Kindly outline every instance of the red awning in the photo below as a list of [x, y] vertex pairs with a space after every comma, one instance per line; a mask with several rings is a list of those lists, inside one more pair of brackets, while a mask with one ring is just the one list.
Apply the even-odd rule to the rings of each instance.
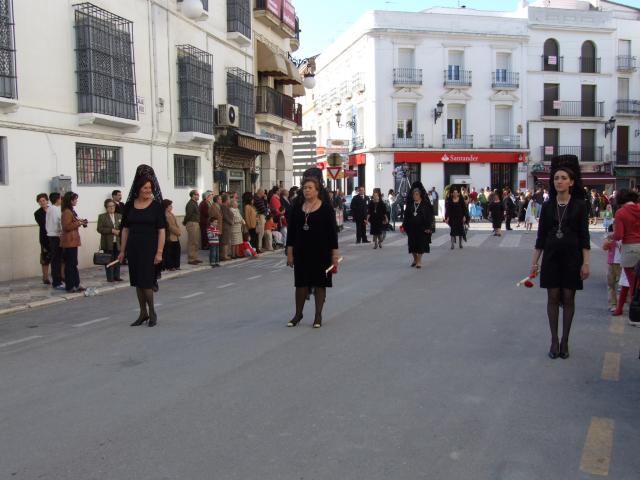
[[526, 161], [526, 152], [497, 152], [475, 151], [426, 151], [424, 152], [399, 152], [395, 153], [394, 158], [395, 163], [521, 163]]
[[349, 155], [348, 165], [351, 166], [361, 165], [365, 165], [366, 163], [366, 154], [364, 153], [361, 153], [357, 154]]

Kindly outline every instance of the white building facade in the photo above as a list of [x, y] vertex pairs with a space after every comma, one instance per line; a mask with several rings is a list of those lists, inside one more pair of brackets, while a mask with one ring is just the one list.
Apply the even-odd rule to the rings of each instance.
[[[638, 147], [635, 134], [627, 134], [628, 142], [616, 143], [620, 126], [632, 132], [638, 131], [637, 90], [640, 86], [635, 69], [635, 54], [639, 41], [639, 10], [605, 2], [590, 7], [587, 1], [548, 2], [544, 7], [524, 6], [515, 12], [489, 12], [466, 9], [430, 9], [419, 13], [378, 11], [370, 12], [317, 58], [317, 86], [310, 99], [315, 106], [303, 120], [305, 128], [317, 130], [320, 149], [335, 139], [349, 140], [352, 150], [345, 160], [345, 169], [358, 170], [355, 181], [338, 184], [349, 192], [356, 184], [363, 184], [370, 193], [375, 186], [386, 190], [399, 187], [394, 172], [401, 165], [407, 166], [411, 180], [420, 179], [427, 188], [435, 187], [440, 193], [448, 184], [465, 184], [479, 188], [528, 188], [549, 178], [545, 174], [551, 154], [576, 153], [596, 187], [614, 186], [621, 159], [633, 165]], [[612, 152], [608, 135], [605, 149], [604, 124], [612, 115], [617, 119]], [[547, 39], [557, 41], [562, 51], [553, 56]], [[564, 70], [555, 70], [563, 62]]]
[[[271, 155], [271, 138], [261, 134], [256, 116], [257, 58], [253, 14], [267, 7], [259, 0], [95, 0], [83, 3], [78, 1], [0, 0], [2, 38], [0, 72], [0, 196], [9, 206], [0, 213], [0, 281], [39, 274], [39, 247], [33, 213], [36, 193], [53, 191], [55, 178], [63, 178], [59, 185], [79, 193], [78, 215], [91, 220], [88, 228], [81, 231], [80, 267], [88, 266], [100, 242], [94, 224], [112, 190], [120, 190], [127, 196], [136, 167], [143, 162], [154, 167], [165, 198], [173, 199], [175, 215], [183, 215], [189, 190], [250, 190], [261, 183], [261, 155]], [[285, 161], [280, 178], [286, 183], [293, 166], [290, 134], [280, 145]], [[277, 2], [295, 17], [295, 28], [281, 38], [283, 48], [290, 49], [289, 38], [297, 37], [297, 18], [289, 1]], [[285, 88], [290, 95], [297, 72], [286, 71], [292, 77]], [[267, 160], [264, 175], [271, 184], [271, 165]], [[231, 113], [228, 105], [239, 107]]]

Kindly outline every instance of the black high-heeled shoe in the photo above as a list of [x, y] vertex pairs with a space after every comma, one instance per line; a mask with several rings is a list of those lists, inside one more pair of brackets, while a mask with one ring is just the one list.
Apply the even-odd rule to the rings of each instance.
[[313, 328], [321, 328], [322, 324], [322, 319], [321, 315], [317, 315], [314, 320], [313, 324]]
[[130, 326], [139, 326], [141, 325], [148, 320], [149, 320], [149, 315], [143, 315], [145, 316], [140, 316], [137, 320], [133, 322]]
[[302, 313], [301, 315], [296, 315], [288, 322], [287, 327], [293, 327], [297, 326], [302, 319], [303, 317]]
[[559, 357], [562, 359], [568, 359], [570, 355], [569, 352], [568, 343], [561, 343], [560, 346]]
[[148, 327], [152, 327], [156, 326], [157, 322], [157, 316], [154, 312], [154, 314], [150, 315], [148, 325]]

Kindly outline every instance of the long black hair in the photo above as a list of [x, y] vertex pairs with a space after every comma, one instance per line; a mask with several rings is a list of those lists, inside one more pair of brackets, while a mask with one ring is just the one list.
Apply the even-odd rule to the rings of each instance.
[[61, 204], [61, 211], [66, 211], [64, 210], [69, 209], [72, 211], [74, 211], [72, 204], [72, 201], [78, 198], [78, 194], [72, 191], [69, 191], [64, 194]]
[[561, 155], [552, 157], [549, 182], [549, 197], [552, 199], [556, 198], [557, 192], [555, 188], [554, 179], [555, 174], [559, 171], [563, 171], [567, 173], [570, 178], [575, 182], [571, 190], [572, 198], [583, 199], [584, 195], [584, 190], [581, 175], [579, 162], [577, 156], [573, 155]]

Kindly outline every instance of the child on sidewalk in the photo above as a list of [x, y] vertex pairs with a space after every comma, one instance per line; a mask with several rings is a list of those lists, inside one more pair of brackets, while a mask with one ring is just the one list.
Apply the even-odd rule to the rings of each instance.
[[607, 262], [608, 264], [607, 283], [608, 289], [608, 300], [611, 312], [615, 311], [617, 306], [617, 289], [621, 274], [621, 267], [620, 263], [621, 257], [621, 242], [613, 240], [613, 225], [610, 225], [603, 244], [603, 249], [608, 252]]
[[239, 252], [242, 257], [257, 257], [258, 254], [249, 241], [249, 234], [244, 232], [243, 237], [243, 242], [239, 248], [240, 252]]
[[207, 235], [209, 247], [209, 261], [212, 268], [220, 266], [220, 256], [219, 252], [220, 242], [220, 231], [218, 225], [218, 220], [214, 217], [210, 217], [209, 221], [209, 225], [207, 229]]

